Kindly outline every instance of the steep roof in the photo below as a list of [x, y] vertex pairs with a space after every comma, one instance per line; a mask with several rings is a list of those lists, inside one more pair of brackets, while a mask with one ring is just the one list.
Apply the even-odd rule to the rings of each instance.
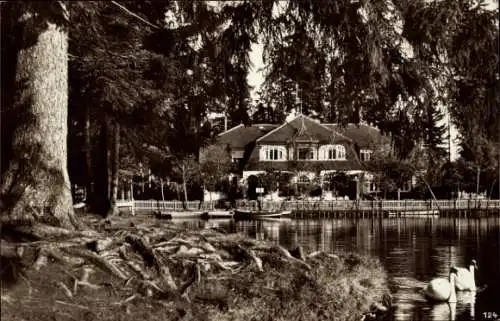
[[324, 126], [318, 122], [317, 122], [306, 116], [301, 114], [299, 115], [289, 122], [283, 124], [257, 139], [257, 143], [261, 144], [268, 143], [281, 143], [289, 141], [307, 141], [330, 142], [338, 139], [343, 140], [351, 141], [351, 139], [332, 129]]
[[249, 126], [239, 125], [228, 130], [220, 134], [217, 139], [218, 143], [228, 146], [234, 149], [242, 149], [249, 144], [256, 141], [261, 144], [266, 143], [280, 143], [287, 142], [291, 140], [300, 141], [316, 141], [324, 143], [343, 141], [353, 142], [360, 148], [365, 148], [374, 149], [383, 142], [383, 136], [377, 128], [364, 124], [347, 124], [345, 127], [338, 124], [321, 124], [310, 118], [303, 115], [299, 115], [289, 122], [280, 125], [272, 124], [254, 124]]
[[268, 124], [255, 124], [248, 126], [244, 126], [243, 123], [220, 134], [217, 139], [217, 143], [222, 144], [229, 147], [234, 149], [243, 148], [247, 145], [253, 142], [260, 137], [264, 135], [279, 126], [278, 125]]
[[[316, 168], [320, 168], [323, 170], [335, 170], [339, 171], [352, 170], [361, 170], [364, 168], [357, 155], [352, 141], [346, 137], [340, 134], [336, 137], [327, 141], [344, 145], [346, 148], [346, 160], [324, 161], [315, 160], [311, 161], [299, 161], [297, 162], [307, 167]], [[243, 168], [245, 170], [266, 170], [270, 169], [279, 170], [287, 170], [293, 167], [297, 161], [264, 161], [260, 160], [258, 145], [263, 144], [258, 139], [257, 146], [251, 150], [250, 154]]]
[[368, 148], [373, 149], [382, 143], [383, 136], [378, 129], [372, 126], [365, 124], [352, 124], [352, 123], [345, 126], [341, 126], [340, 124], [323, 124], [323, 125], [348, 137], [354, 141], [360, 148]]

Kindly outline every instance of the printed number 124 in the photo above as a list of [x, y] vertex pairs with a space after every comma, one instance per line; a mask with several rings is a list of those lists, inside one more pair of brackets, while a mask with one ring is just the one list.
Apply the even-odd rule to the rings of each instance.
[[483, 317], [487, 320], [497, 320], [497, 316], [498, 317], [500, 316], [495, 312], [483, 312]]

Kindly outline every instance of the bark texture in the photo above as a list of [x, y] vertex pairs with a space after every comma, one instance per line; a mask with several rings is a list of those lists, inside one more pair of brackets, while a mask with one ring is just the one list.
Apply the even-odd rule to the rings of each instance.
[[117, 203], [118, 193], [119, 171], [119, 164], [120, 142], [120, 126], [118, 122], [113, 123], [112, 148], [110, 155], [110, 186], [109, 193], [110, 207], [108, 212], [108, 216], [114, 215], [118, 213]]
[[104, 216], [107, 215], [109, 208], [109, 186], [110, 188], [109, 179], [109, 168], [108, 163], [109, 159], [108, 155], [109, 151], [109, 132], [108, 123], [104, 116], [103, 116], [101, 120], [100, 128], [98, 137], [98, 141], [96, 145], [96, 151], [95, 156], [93, 159], [93, 168], [95, 176], [94, 179], [94, 191], [92, 195], [92, 199], [91, 208], [93, 212], [100, 214]]
[[90, 106], [86, 106], [85, 111], [85, 148], [85, 159], [86, 181], [86, 203], [92, 203], [92, 197], [94, 193], [93, 174], [92, 165], [92, 154], [91, 133], [90, 110]]
[[[12, 157], [2, 179], [2, 222], [14, 224], [30, 224], [41, 221], [47, 224], [69, 228], [76, 226], [72, 203], [71, 189], [67, 170], [68, 66], [68, 32], [54, 23], [38, 19], [34, 22], [28, 23], [40, 15], [35, 12], [25, 12], [20, 19], [20, 25], [25, 28], [22, 32], [24, 45], [18, 53], [16, 71], [16, 94], [13, 108], [20, 119], [12, 135]], [[33, 24], [37, 24], [37, 34], [33, 35]]]

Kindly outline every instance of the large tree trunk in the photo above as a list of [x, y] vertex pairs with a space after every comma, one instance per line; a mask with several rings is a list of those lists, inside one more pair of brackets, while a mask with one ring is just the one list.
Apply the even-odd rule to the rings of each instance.
[[120, 140], [120, 127], [119, 123], [115, 122], [113, 126], [112, 145], [112, 149], [110, 154], [110, 158], [111, 158], [109, 163], [110, 167], [110, 180], [109, 199], [110, 207], [108, 211], [108, 216], [115, 215], [118, 213], [117, 203], [118, 193], [119, 169], [119, 162]]
[[93, 160], [95, 162], [94, 167], [95, 177], [94, 192], [92, 200], [91, 210], [95, 213], [105, 216], [108, 212], [109, 208], [109, 193], [108, 166], [108, 125], [104, 115], [101, 120], [100, 129], [95, 156]]
[[86, 106], [85, 109], [85, 120], [84, 118], [85, 124], [85, 147], [84, 145], [85, 153], [85, 160], [86, 182], [86, 200], [87, 204], [91, 204], [94, 193], [93, 171], [92, 168], [92, 152], [91, 133], [90, 106]]
[[[68, 114], [68, 37], [66, 29], [55, 24], [52, 19], [44, 19], [43, 15], [50, 11], [48, 2], [34, 6], [26, 6], [30, 11], [22, 12], [18, 21], [23, 44], [18, 53], [16, 71], [16, 97], [13, 108], [20, 119], [12, 135], [12, 157], [9, 163], [9, 167], [3, 176], [1, 192], [2, 200], [2, 223], [15, 225], [26, 224], [33, 224], [37, 222], [68, 228], [73, 228], [78, 225], [73, 213], [71, 190], [67, 168], [67, 139], [68, 129], [67, 122]], [[64, 4], [59, 1], [60, 8], [65, 9]], [[42, 9], [36, 13], [34, 8]]]

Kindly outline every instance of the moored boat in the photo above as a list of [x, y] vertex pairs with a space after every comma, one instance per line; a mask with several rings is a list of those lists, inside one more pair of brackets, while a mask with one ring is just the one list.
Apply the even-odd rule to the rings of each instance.
[[180, 211], [178, 212], [172, 211], [170, 212], [156, 212], [155, 214], [156, 218], [165, 219], [187, 218], [201, 218], [204, 213], [205, 215], [206, 211]]
[[290, 215], [292, 211], [288, 210], [274, 210], [276, 211], [268, 210], [262, 210], [258, 211], [248, 210], [242, 210], [239, 209], [235, 210], [233, 218], [236, 220], [246, 220], [265, 219], [269, 219], [273, 218], [277, 219], [287, 215]]
[[202, 219], [206, 219], [225, 218], [232, 218], [234, 214], [234, 211], [216, 210], [217, 211], [212, 211], [204, 212], [201, 216]]

